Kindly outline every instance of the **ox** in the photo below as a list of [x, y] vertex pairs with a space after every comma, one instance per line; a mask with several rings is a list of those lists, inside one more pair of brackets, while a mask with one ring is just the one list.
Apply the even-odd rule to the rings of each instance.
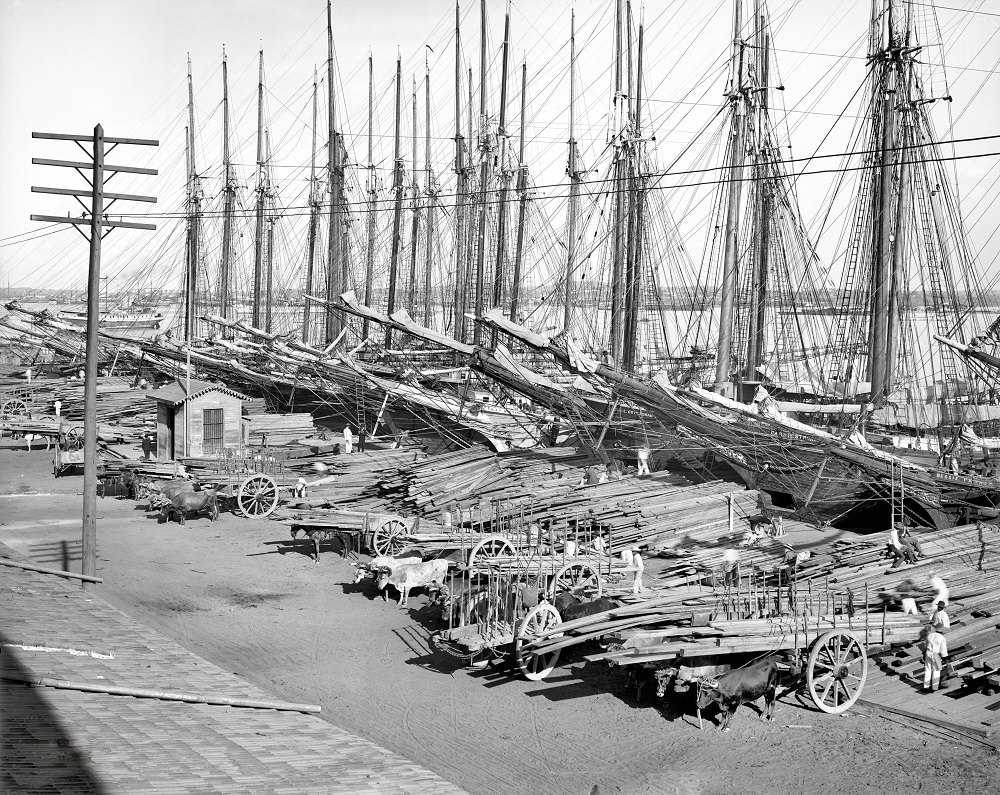
[[564, 621], [571, 621], [576, 619], [601, 613], [620, 607], [620, 603], [606, 597], [599, 597], [586, 602], [568, 591], [555, 596], [554, 605]]
[[454, 627], [464, 626], [476, 617], [476, 608], [486, 588], [486, 577], [477, 573], [465, 578], [465, 576], [432, 582], [429, 588], [430, 598], [439, 602], [442, 608], [441, 617], [443, 622]]
[[327, 528], [293, 526], [290, 531], [291, 537], [296, 540], [300, 533], [312, 541], [314, 548], [313, 560], [316, 565], [319, 561], [320, 543], [326, 541], [338, 540], [341, 545], [341, 555], [344, 560], [350, 555], [354, 555], [350, 534]]
[[377, 576], [377, 591], [382, 593], [383, 601], [387, 601], [386, 589], [388, 585], [393, 585], [400, 594], [397, 604], [406, 607], [409, 593], [413, 588], [428, 587], [435, 581], [440, 582], [445, 578], [450, 561], [442, 559], [429, 561], [402, 565], [397, 564], [393, 567], [385, 566], [373, 569]]
[[[696, 706], [700, 729], [702, 725], [700, 711], [714, 702], [718, 702], [723, 711], [722, 731], [728, 731], [732, 717], [741, 704], [754, 702], [762, 696], [765, 698], [766, 710], [762, 715], [762, 719], [773, 720], [779, 674], [777, 663], [770, 659], [764, 659], [743, 668], [731, 670], [715, 679], [699, 679], [698, 684]], [[658, 696], [662, 694], [658, 685]]]
[[191, 491], [178, 494], [160, 508], [159, 522], [164, 523], [170, 519], [171, 514], [176, 514], [180, 525], [184, 526], [186, 514], [191, 512], [196, 513], [207, 511], [212, 522], [217, 521], [219, 514], [216, 491], [205, 490], [197, 492]]
[[175, 496], [185, 493], [193, 493], [200, 490], [200, 485], [193, 482], [193, 481], [181, 478], [177, 478], [161, 484], [158, 491], [151, 491], [149, 498], [150, 502], [149, 507], [150, 510], [155, 510], [169, 504]]
[[377, 576], [377, 570], [386, 567], [392, 568], [396, 566], [421, 562], [422, 558], [418, 552], [415, 551], [411, 554], [399, 557], [387, 556], [378, 556], [374, 558], [368, 563], [354, 563], [355, 568], [354, 583], [357, 584], [369, 577], [373, 578]]

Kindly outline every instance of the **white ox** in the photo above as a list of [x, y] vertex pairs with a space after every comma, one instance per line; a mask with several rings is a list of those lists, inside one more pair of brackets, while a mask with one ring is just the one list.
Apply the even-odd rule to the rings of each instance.
[[422, 559], [417, 552], [411, 556], [406, 556], [398, 558], [390, 556], [378, 556], [374, 558], [368, 563], [355, 563], [355, 572], [354, 583], [357, 584], [366, 578], [371, 577], [376, 577], [378, 570], [387, 567], [392, 568], [402, 565], [408, 565], [421, 562]]
[[410, 589], [422, 587], [429, 587], [434, 582], [442, 582], [448, 570], [449, 560], [438, 559], [433, 561], [391, 566], [382, 566], [375, 570], [377, 578], [377, 591], [381, 592], [383, 600], [387, 601], [386, 589], [388, 585], [392, 585], [398, 590], [400, 595], [396, 603], [406, 608]]

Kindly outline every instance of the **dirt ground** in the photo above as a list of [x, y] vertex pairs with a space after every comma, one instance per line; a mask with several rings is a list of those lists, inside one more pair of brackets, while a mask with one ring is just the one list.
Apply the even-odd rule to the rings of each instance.
[[[565, 656], [547, 681], [527, 682], [507, 669], [471, 671], [427, 644], [440, 612], [427, 606], [423, 594], [412, 597], [408, 610], [374, 599], [370, 589], [353, 586], [351, 565], [327, 550], [315, 566], [305, 545], [292, 544], [285, 525], [224, 514], [216, 524], [204, 518], [162, 525], [131, 500], [100, 499], [98, 529], [98, 595], [196, 653], [286, 700], [321, 704], [322, 718], [404, 755], [474, 793], [532, 793], [586, 795], [598, 784], [600, 793], [811, 793], [827, 787], [838, 794], [884, 792], [1000, 792], [996, 753], [954, 745], [857, 709], [838, 717], [818, 713], [793, 694], [781, 699], [774, 724], [762, 723], [753, 707], [739, 710], [729, 735], [710, 724], [700, 733], [688, 703], [656, 704], [654, 692], [637, 704], [618, 671]], [[82, 476], [51, 477], [51, 452], [16, 450], [7, 438], [0, 445], [0, 541], [37, 559], [38, 545], [64, 541], [68, 567], [78, 572]]]

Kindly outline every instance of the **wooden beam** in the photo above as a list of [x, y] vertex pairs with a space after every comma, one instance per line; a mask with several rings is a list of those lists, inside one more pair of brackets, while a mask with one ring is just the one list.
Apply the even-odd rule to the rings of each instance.
[[[32, 214], [29, 220], [56, 223], [67, 223], [86, 226], [92, 226], [92, 219], [88, 218], [78, 218], [57, 216], [41, 215]], [[147, 224], [101, 220], [98, 225], [104, 227], [114, 227], [153, 230], [157, 229], [155, 224]]]
[[[52, 133], [36, 132], [32, 132], [32, 139], [65, 140], [87, 142], [94, 142], [94, 135], [79, 135]], [[159, 141], [152, 139], [122, 138], [105, 136], [102, 140], [107, 144], [127, 144], [134, 145], [155, 146], [159, 146]]]
[[[82, 189], [77, 189], [55, 188], [32, 186], [30, 191], [37, 193], [91, 197], [93, 192], [92, 190]], [[125, 200], [155, 203], [158, 198], [147, 196], [104, 192], [105, 199], [116, 200]]]
[[[32, 165], [44, 165], [90, 170], [94, 167], [92, 162], [71, 161], [59, 160], [44, 158], [32, 158]], [[105, 165], [103, 171], [111, 171], [125, 173], [131, 173], [147, 175], [158, 175], [158, 170], [146, 168], [127, 166], [119, 166]]]

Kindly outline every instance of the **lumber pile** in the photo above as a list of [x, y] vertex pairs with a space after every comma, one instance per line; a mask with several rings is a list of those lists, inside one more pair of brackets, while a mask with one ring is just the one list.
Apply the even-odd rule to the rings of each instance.
[[254, 414], [243, 418], [244, 437], [250, 445], [260, 441], [265, 433], [268, 446], [280, 446], [287, 445], [310, 436], [314, 433], [314, 427], [312, 415], [307, 412], [279, 414], [268, 413]]

